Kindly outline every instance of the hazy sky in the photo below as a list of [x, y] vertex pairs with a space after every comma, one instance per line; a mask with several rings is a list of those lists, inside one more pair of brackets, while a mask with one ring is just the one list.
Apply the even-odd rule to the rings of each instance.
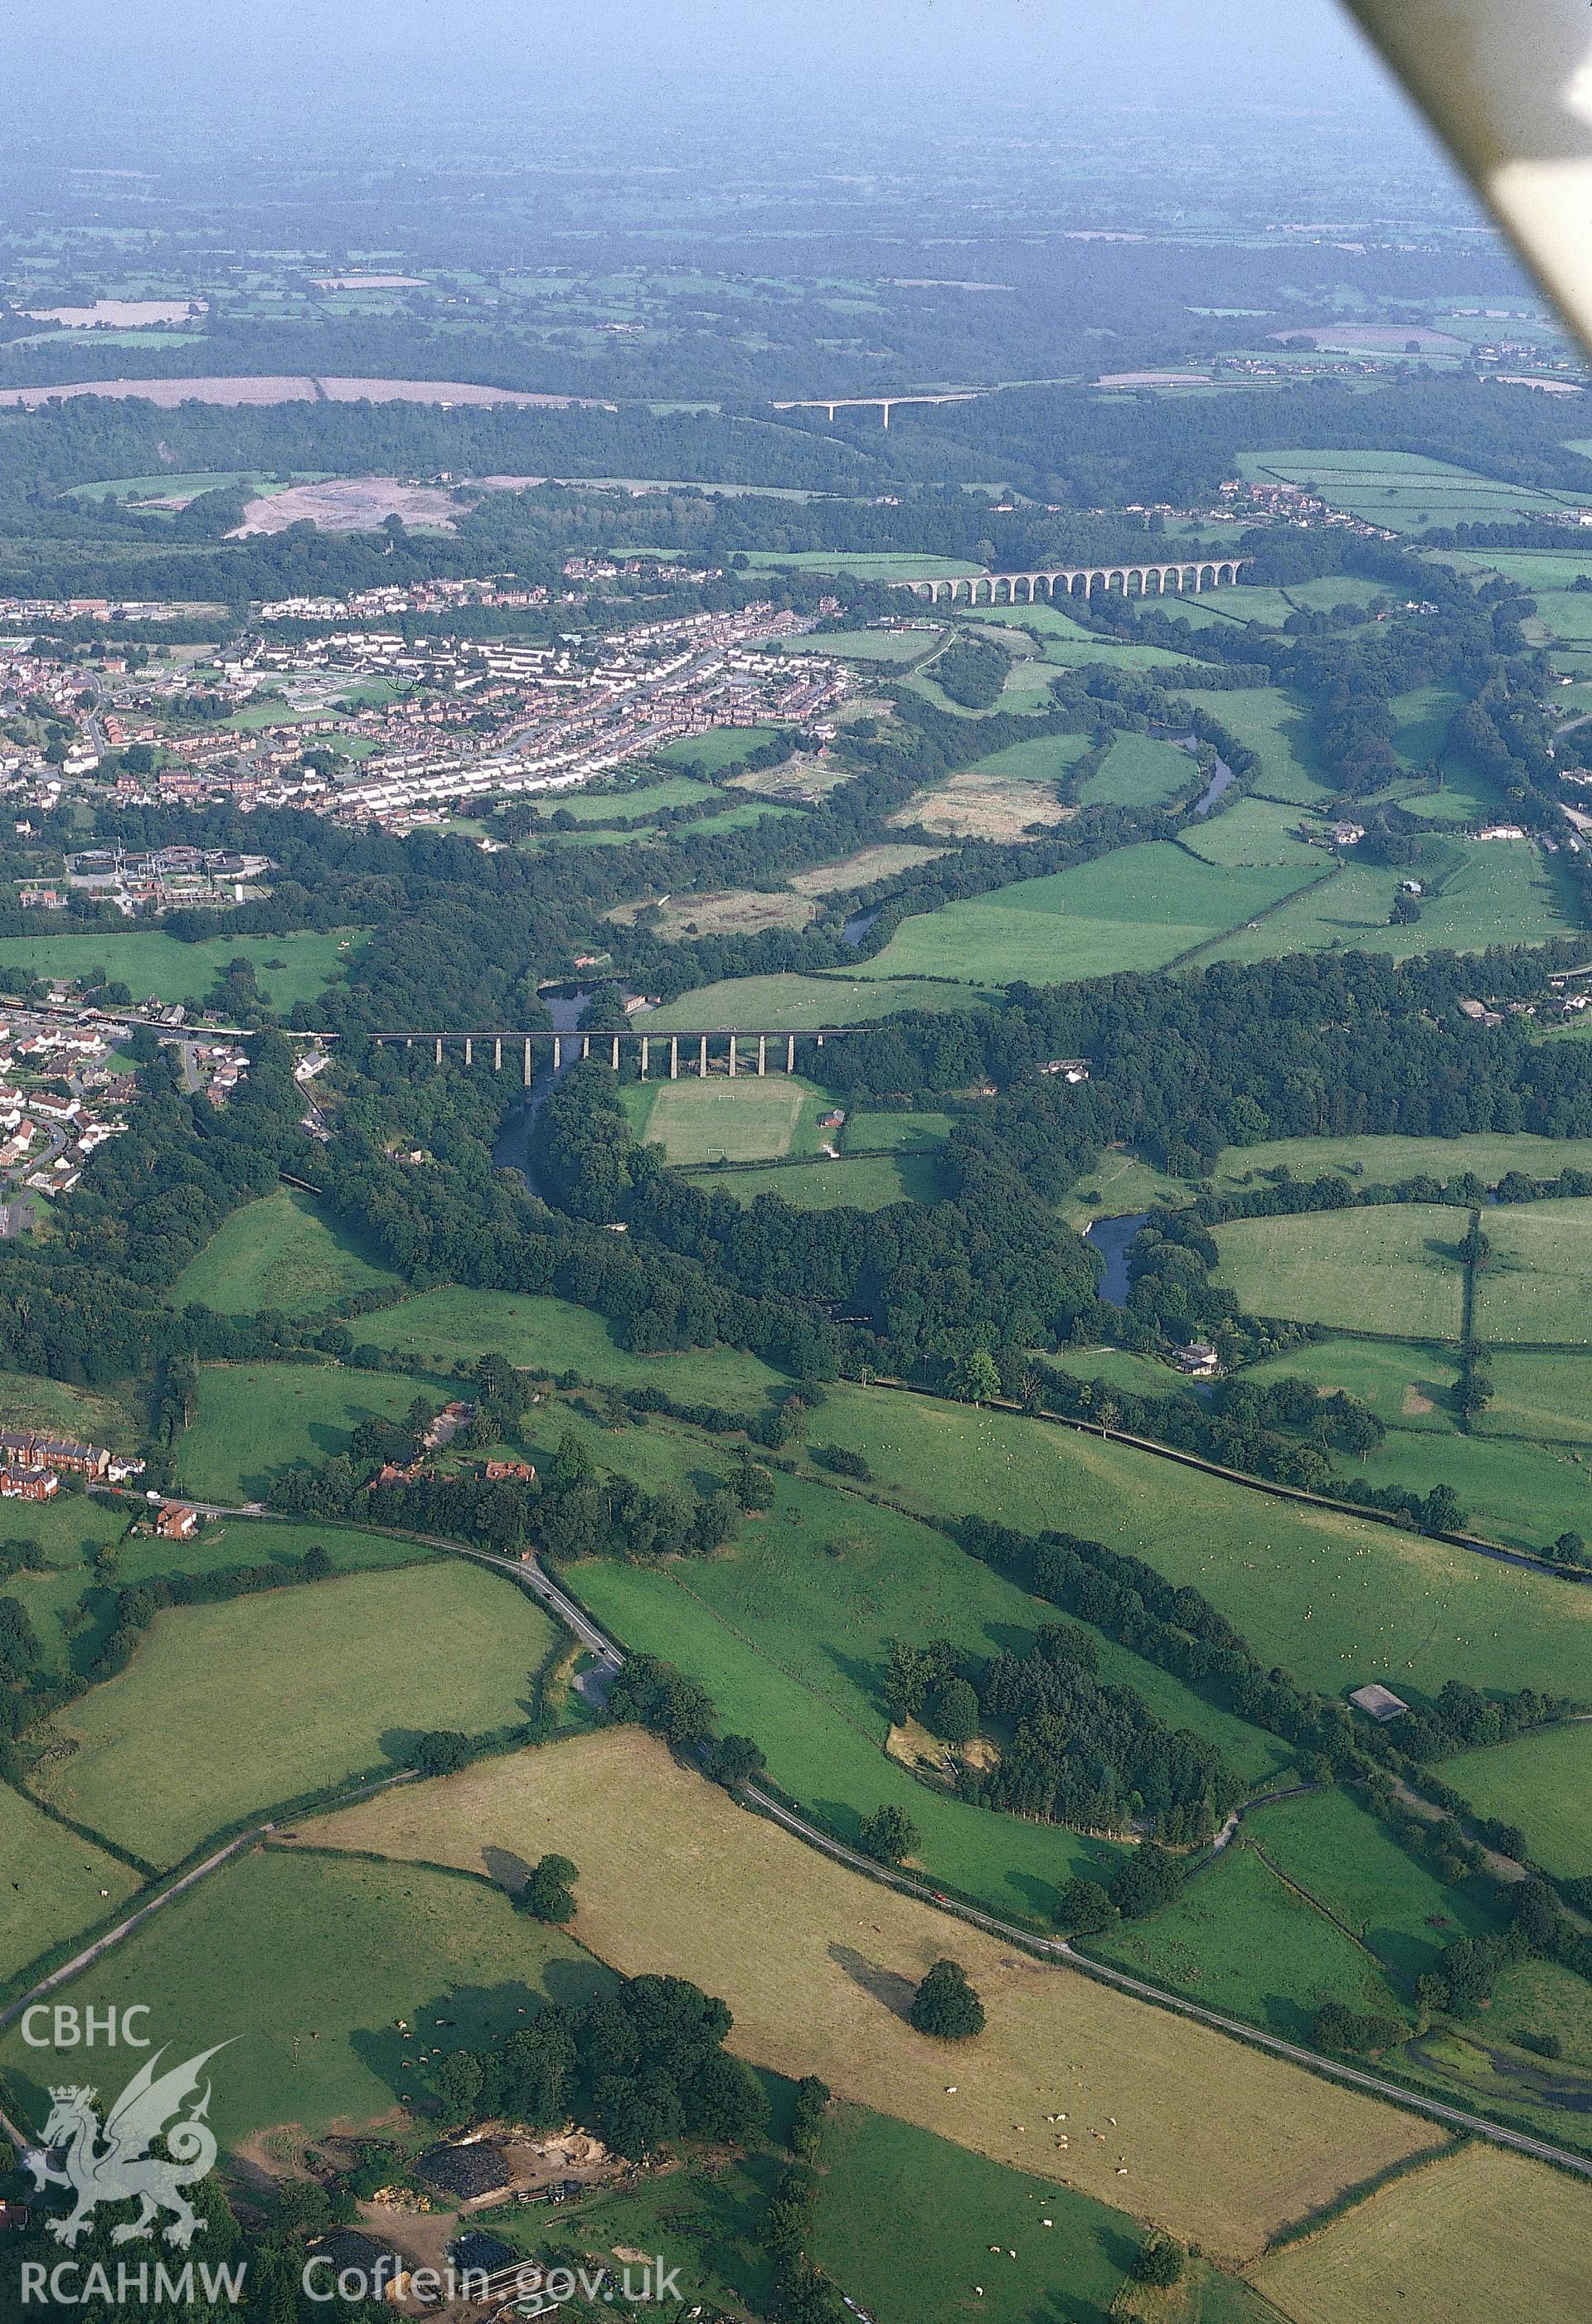
[[52, 0], [44, 9], [7, 11], [10, 135], [61, 122], [120, 144], [147, 106], [168, 124], [191, 107], [207, 131], [254, 124], [276, 114], [327, 126], [334, 97], [351, 131], [398, 111], [473, 109], [483, 125], [511, 128], [515, 117], [599, 120], [604, 109], [654, 119], [717, 108], [727, 120], [830, 106], [888, 116], [994, 107], [1079, 117], [1099, 106], [1147, 102], [1181, 110], [1273, 105], [1389, 118], [1386, 76], [1333, 0]]

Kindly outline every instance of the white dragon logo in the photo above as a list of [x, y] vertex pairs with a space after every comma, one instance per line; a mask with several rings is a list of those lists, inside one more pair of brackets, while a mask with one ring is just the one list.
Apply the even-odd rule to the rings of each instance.
[[[225, 2043], [204, 2052], [156, 2079], [154, 2070], [164, 2050], [147, 2061], [111, 2108], [101, 2129], [92, 2087], [51, 2087], [52, 2106], [40, 2145], [22, 2157], [41, 2195], [48, 2186], [69, 2187], [76, 2197], [70, 2216], [47, 2220], [48, 2232], [70, 2249], [89, 2226], [94, 2211], [103, 2202], [138, 2201], [138, 2218], [114, 2227], [113, 2244], [150, 2237], [161, 2209], [177, 2215], [163, 2230], [164, 2241], [184, 2250], [208, 2223], [192, 2209], [180, 2190], [206, 2177], [216, 2161], [217, 2141], [205, 2118], [212, 2093], [207, 2081], [201, 2098], [167, 2131], [168, 2118], [186, 2107], [204, 2065]], [[153, 2157], [147, 2151], [162, 2132], [168, 2157]], [[53, 2167], [51, 2155], [61, 2152], [65, 2168]]]

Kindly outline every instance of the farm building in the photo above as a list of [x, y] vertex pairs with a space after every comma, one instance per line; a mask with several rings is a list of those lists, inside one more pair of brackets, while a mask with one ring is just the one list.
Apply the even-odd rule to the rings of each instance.
[[1175, 1358], [1179, 1370], [1191, 1376], [1206, 1377], [1213, 1375], [1219, 1370], [1219, 1355], [1215, 1347], [1208, 1343], [1190, 1343], [1175, 1351]]
[[1352, 1692], [1348, 1698], [1351, 1704], [1378, 1723], [1384, 1723], [1407, 1712], [1409, 1707], [1404, 1701], [1381, 1683], [1372, 1683]]
[[161, 1537], [170, 1539], [188, 1539], [197, 1532], [201, 1521], [198, 1511], [188, 1506], [175, 1502], [168, 1502], [161, 1507], [156, 1520], [156, 1531]]

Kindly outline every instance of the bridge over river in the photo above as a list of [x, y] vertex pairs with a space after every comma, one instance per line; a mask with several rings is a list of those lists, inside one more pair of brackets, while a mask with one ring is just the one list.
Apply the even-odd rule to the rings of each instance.
[[[460, 1050], [466, 1066], [489, 1055], [494, 1072], [518, 1064], [526, 1087], [532, 1085], [537, 1053], [548, 1050], [555, 1076], [569, 1063], [596, 1055], [618, 1071], [625, 1047], [636, 1051], [640, 1077], [709, 1076], [710, 1072], [764, 1075], [770, 1072], [796, 1073], [797, 1043], [812, 1043], [818, 1049], [860, 1028], [854, 1026], [802, 1029], [651, 1031], [633, 1027], [618, 1031], [534, 1030], [470, 1032], [422, 1030], [379, 1031], [363, 1037], [375, 1045], [430, 1047], [438, 1065], [449, 1047]], [[308, 1037], [332, 1043], [341, 1037], [327, 1034]]]
[[898, 577], [892, 585], [936, 604], [955, 604], [963, 591], [967, 604], [1037, 603], [1110, 593], [1114, 586], [1122, 596], [1200, 594], [1204, 587], [1237, 583], [1242, 568], [1254, 561], [1251, 558], [1204, 556], [1184, 559], [1150, 560], [1088, 567], [980, 574], [971, 576], [925, 576]]

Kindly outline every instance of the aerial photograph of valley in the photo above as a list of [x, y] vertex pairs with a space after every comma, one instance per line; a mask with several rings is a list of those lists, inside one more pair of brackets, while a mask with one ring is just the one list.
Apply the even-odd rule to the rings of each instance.
[[1586, 2324], [1592, 2258], [1592, 26], [1579, 0], [60, 0], [9, 14], [0, 153], [0, 2324]]

